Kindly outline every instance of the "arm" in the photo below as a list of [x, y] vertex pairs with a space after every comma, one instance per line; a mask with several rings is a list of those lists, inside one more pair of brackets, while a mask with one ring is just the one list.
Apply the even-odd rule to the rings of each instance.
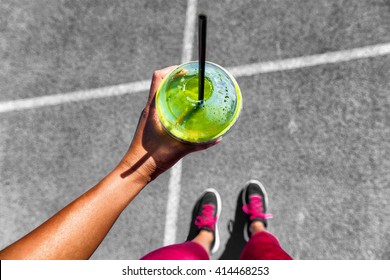
[[185, 155], [192, 152], [205, 149], [218, 142], [200, 146], [188, 145], [175, 140], [166, 133], [158, 120], [155, 108], [155, 95], [162, 78], [173, 68], [171, 67], [154, 72], [148, 100], [145, 108], [142, 113], [132, 142], [129, 149], [122, 160], [115, 169], [106, 176], [102, 181], [72, 202], [36, 229], [11, 245], [0, 251], [0, 259], [88, 259], [100, 244], [121, 213], [144, 187], [160, 174], [172, 166]]

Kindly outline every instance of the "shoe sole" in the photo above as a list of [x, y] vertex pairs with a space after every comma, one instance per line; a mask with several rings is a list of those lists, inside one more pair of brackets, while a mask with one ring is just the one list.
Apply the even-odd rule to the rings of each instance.
[[220, 244], [220, 239], [218, 227], [218, 223], [222, 207], [222, 205], [221, 198], [219, 194], [216, 190], [212, 188], [208, 188], [202, 193], [202, 197], [206, 192], [211, 192], [215, 194], [217, 201], [217, 221], [215, 225], [215, 240], [214, 245], [211, 249], [211, 254], [213, 254], [218, 251]]
[[[246, 191], [249, 184], [253, 183], [259, 186], [262, 192], [263, 192], [266, 208], [268, 209], [268, 196], [266, 191], [265, 188], [261, 182], [255, 179], [250, 179], [252, 180], [247, 181], [244, 188], [243, 189], [242, 198], [242, 202], [244, 206], [246, 203]], [[249, 237], [250, 238], [248, 234], [249, 229], [248, 228], [249, 224], [250, 223], [246, 222], [243, 233], [245, 242], [246, 241], [249, 241]]]

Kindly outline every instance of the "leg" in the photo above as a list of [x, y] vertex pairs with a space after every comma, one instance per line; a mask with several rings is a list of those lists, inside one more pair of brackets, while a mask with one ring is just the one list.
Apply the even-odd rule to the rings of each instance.
[[142, 260], [208, 260], [209, 256], [208, 252], [204, 248], [204, 247], [197, 243], [189, 241], [190, 242], [185, 242], [180, 244], [176, 244], [163, 247], [149, 253], [140, 259]]
[[208, 260], [211, 253], [216, 252], [219, 246], [219, 238], [217, 222], [221, 209], [221, 202], [220, 197], [217, 191], [213, 189], [207, 189], [202, 195], [195, 205], [192, 217], [190, 229], [186, 242], [179, 244], [170, 245], [156, 250], [148, 254], [141, 258], [143, 260]]
[[281, 247], [277, 238], [267, 231], [267, 219], [272, 218], [272, 215], [266, 213], [268, 204], [267, 194], [263, 185], [259, 182], [255, 180], [251, 180], [247, 184], [243, 191], [243, 210], [248, 216], [248, 221], [244, 229], [244, 237], [248, 242], [244, 248], [241, 255], [240, 259], [261, 260], [269, 260], [280, 259], [278, 260], [292, 259]]
[[[290, 260], [292, 259], [281, 247], [279, 242], [275, 236], [265, 230], [265, 226], [259, 221], [254, 221], [250, 226], [252, 232], [250, 238], [248, 242], [245, 246], [239, 259], [246, 260]], [[255, 226], [252, 224], [261, 224]]]
[[200, 230], [198, 234], [192, 241], [202, 246], [206, 251], [209, 256], [211, 254], [210, 250], [212, 246], [212, 244], [214, 240], [214, 235], [212, 232], [205, 230]]

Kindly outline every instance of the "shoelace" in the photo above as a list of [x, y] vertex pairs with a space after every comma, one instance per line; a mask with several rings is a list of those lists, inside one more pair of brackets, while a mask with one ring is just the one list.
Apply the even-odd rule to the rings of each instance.
[[203, 205], [203, 209], [202, 210], [201, 215], [197, 216], [195, 220], [195, 225], [199, 228], [207, 227], [213, 230], [214, 230], [214, 227], [217, 220], [217, 217], [213, 217], [214, 213], [215, 206], [211, 204], [205, 204], [207, 205]]
[[253, 195], [251, 196], [250, 197], [250, 202], [247, 204], [243, 205], [242, 209], [246, 214], [250, 215], [250, 219], [251, 221], [255, 219], [255, 218], [268, 219], [273, 217], [272, 214], [263, 212], [263, 206], [262, 197], [258, 195]]

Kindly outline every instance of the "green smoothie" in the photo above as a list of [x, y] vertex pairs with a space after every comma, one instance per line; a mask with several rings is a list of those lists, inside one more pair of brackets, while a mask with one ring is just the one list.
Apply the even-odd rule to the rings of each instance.
[[241, 93], [237, 83], [233, 77], [223, 68], [210, 62], [206, 62], [205, 73], [205, 80], [204, 101], [199, 103], [198, 96], [198, 62], [189, 62], [178, 67], [168, 74], [162, 82], [157, 92], [156, 101], [156, 106], [158, 115], [161, 122], [167, 131], [178, 140], [191, 143], [203, 143], [212, 141], [220, 137], [228, 131], [237, 119], [242, 105]]

